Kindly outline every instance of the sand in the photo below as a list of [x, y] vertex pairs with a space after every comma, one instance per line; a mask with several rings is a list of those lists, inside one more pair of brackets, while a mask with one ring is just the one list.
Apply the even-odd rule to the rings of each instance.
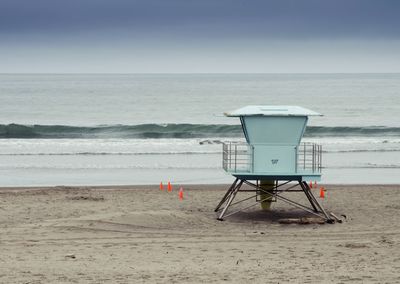
[[[227, 187], [219, 185], [184, 185], [184, 201], [179, 201], [176, 187], [172, 193], [162, 192], [155, 186], [109, 187], [73, 187], [0, 189], [0, 283], [200, 283], [204, 282], [253, 283], [400, 283], [400, 186], [353, 186], [346, 185], [326, 186], [327, 196], [323, 202], [326, 209], [339, 215], [344, 213], [348, 218], [341, 224], [280, 224], [278, 219], [303, 217], [308, 215], [281, 202], [274, 202], [272, 212], [262, 212], [258, 206], [218, 222], [213, 210]], [[294, 198], [305, 201], [305, 196], [295, 194]]]

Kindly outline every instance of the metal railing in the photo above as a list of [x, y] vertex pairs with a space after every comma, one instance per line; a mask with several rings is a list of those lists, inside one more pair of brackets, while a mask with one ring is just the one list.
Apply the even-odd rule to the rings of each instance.
[[297, 159], [296, 172], [321, 172], [322, 166], [322, 146], [318, 144], [312, 143], [301, 143], [297, 149]]
[[252, 146], [246, 143], [236, 142], [228, 142], [223, 144], [223, 169], [228, 172], [253, 172], [253, 150]]
[[[223, 144], [223, 169], [228, 172], [247, 173], [253, 173], [253, 156], [254, 154], [252, 146], [246, 143], [240, 142], [227, 142]], [[296, 159], [296, 173], [320, 173], [322, 168], [322, 146], [318, 144], [305, 142], [300, 144], [296, 149], [297, 158]]]

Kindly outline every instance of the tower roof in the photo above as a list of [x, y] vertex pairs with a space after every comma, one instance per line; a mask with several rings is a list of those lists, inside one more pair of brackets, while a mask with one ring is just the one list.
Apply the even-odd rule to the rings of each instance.
[[321, 114], [305, 108], [297, 106], [287, 106], [265, 105], [251, 105], [232, 111], [224, 113], [227, 117], [251, 116], [321, 116]]

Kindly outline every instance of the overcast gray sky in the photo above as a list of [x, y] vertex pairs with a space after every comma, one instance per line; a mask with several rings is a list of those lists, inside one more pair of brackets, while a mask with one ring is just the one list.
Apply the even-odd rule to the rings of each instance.
[[45, 0], [0, 0], [0, 73], [58, 72], [145, 73], [228, 72], [242, 73], [251, 72], [282, 72], [287, 73], [310, 72], [400, 72], [400, 1], [391, 0], [238, 0]]

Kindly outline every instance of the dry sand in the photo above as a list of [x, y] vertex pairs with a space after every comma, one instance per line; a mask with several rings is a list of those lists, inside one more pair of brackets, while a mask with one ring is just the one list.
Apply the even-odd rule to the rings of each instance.
[[[37, 189], [0, 189], [0, 283], [199, 283], [203, 282], [274, 283], [400, 283], [400, 186], [327, 186], [327, 197], [324, 201], [324, 206], [337, 214], [347, 214], [347, 220], [341, 224], [282, 225], [277, 221], [281, 218], [294, 218], [306, 216], [304, 212], [295, 209], [281, 202], [274, 203], [272, 212], [263, 212], [257, 207], [229, 218], [223, 222], [217, 221], [213, 210], [227, 187], [219, 185], [192, 185], [184, 187], [185, 201], [179, 201], [176, 189], [171, 193], [159, 191], [158, 186], [141, 186], [118, 188], [61, 187]], [[294, 196], [304, 201], [304, 195]]]

